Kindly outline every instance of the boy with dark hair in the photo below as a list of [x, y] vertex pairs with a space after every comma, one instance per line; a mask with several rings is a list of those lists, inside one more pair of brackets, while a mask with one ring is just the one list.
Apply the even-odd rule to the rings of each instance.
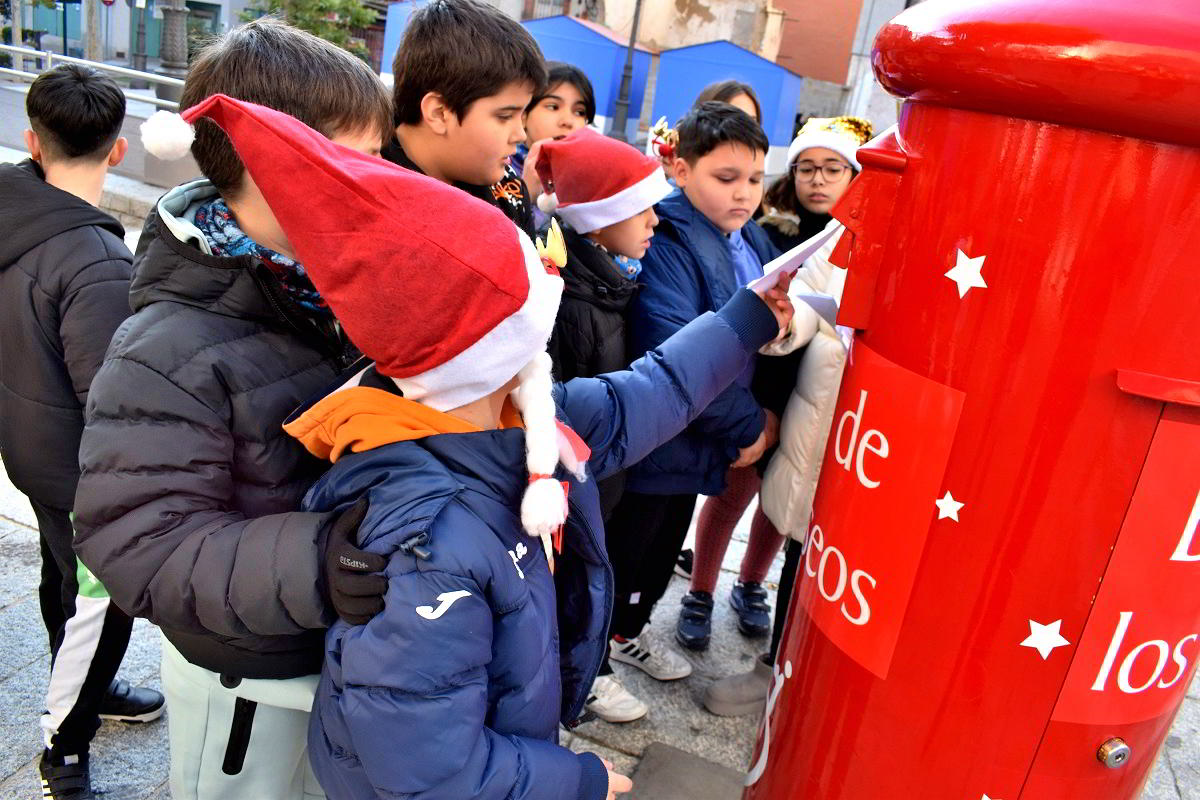
[[[546, 349], [562, 290], [562, 260], [541, 252], [497, 210], [429, 178], [348, 152], [275, 111], [217, 96], [186, 114], [216, 119], [227, 132], [349, 335], [374, 363], [300, 410], [285, 426], [313, 455], [336, 462], [305, 497], [305, 506], [328, 513], [370, 502], [361, 532], [365, 549], [386, 559], [387, 601], [383, 611], [360, 626], [337, 622], [326, 638], [326, 658], [309, 731], [314, 768], [330, 796], [343, 800], [605, 800], [630, 790], [630, 781], [592, 753], [575, 753], [558, 744], [558, 725], [576, 720], [602, 657], [612, 594], [595, 481], [636, 459], [681, 428], [742, 370], [753, 352], [790, 323], [790, 306], [780, 288], [761, 297], [742, 289], [718, 313], [705, 315], [626, 371], [554, 385]], [[398, 221], [395, 205], [407, 201], [439, 212]], [[354, 218], [355, 230], [344, 233], [341, 219]]]
[[[134, 314], [119, 330], [92, 387], [80, 455], [83, 473], [77, 496], [78, 552], [128, 613], [153, 620], [164, 631], [162, 683], [170, 704], [171, 790], [175, 800], [320, 797], [306, 755], [304, 730], [320, 665], [323, 630], [335, 619], [332, 606], [356, 608], [356, 595], [376, 593], [357, 606], [366, 615], [378, 608], [379, 576], [367, 576], [365, 591], [345, 582], [338, 560], [362, 561], [348, 542], [361, 517], [298, 512], [305, 490], [324, 468], [281, 430], [285, 416], [357, 357], [223, 132], [208, 120], [197, 126], [191, 150], [205, 177], [165, 193], [148, 219], [140, 240], [130, 298]], [[264, 18], [233, 30], [204, 49], [193, 61], [180, 105], [186, 109], [219, 91], [295, 114], [326, 137], [376, 156], [391, 125], [388, 91], [366, 64], [343, 50], [284, 23]], [[148, 151], [166, 154], [159, 139], [182, 122], [170, 115], [149, 121], [142, 131]]]
[[125, 96], [112, 80], [84, 66], [62, 65], [38, 75], [25, 100], [31, 128], [23, 133], [31, 158], [19, 164], [0, 166], [0, 395], [0, 451], [10, 481], [28, 497], [38, 522], [42, 557], [40, 605], [51, 649], [51, 674], [42, 725], [46, 747], [40, 762], [43, 797], [91, 799], [88, 751], [102, 717], [144, 722], [162, 715], [163, 695], [113, 679], [128, 644], [132, 620], [110, 601], [98, 582], [78, 566], [72, 547], [73, 531], [70, 517], [79, 476], [78, 451], [89, 388], [114, 331], [129, 314], [128, 295], [131, 256], [124, 244], [121, 224], [98, 208], [107, 169], [121, 162], [128, 144], [119, 134], [125, 111]]
[[[742, 287], [763, 274], [762, 265], [779, 254], [764, 233], [751, 219], [761, 201], [765, 155], [770, 144], [760, 126], [745, 112], [726, 103], [709, 100], [690, 110], [679, 124], [673, 166], [677, 190], [654, 207], [661, 223], [642, 262], [641, 287], [631, 307], [629, 329], [633, 353], [653, 349], [695, 318], [720, 307]], [[778, 426], [751, 393], [754, 361], [683, 431], [628, 471], [625, 494], [609, 521], [608, 534], [618, 584], [631, 588], [616, 597], [610, 656], [654, 675], [670, 660], [664, 646], [641, 634], [655, 605], [665, 591], [690, 524], [699, 494], [721, 495], [731, 466], [748, 466], [760, 459]], [[712, 602], [689, 594], [684, 599], [685, 612], [703, 618], [675, 638], [691, 649], [707, 641]]]
[[477, 0], [435, 0], [413, 13], [393, 63], [395, 136], [382, 152], [387, 160], [453, 185], [497, 207], [530, 237], [536, 234], [529, 191], [508, 159], [526, 139], [522, 117], [534, 94], [545, 84], [547, 74], [541, 51], [528, 30], [495, 8]]

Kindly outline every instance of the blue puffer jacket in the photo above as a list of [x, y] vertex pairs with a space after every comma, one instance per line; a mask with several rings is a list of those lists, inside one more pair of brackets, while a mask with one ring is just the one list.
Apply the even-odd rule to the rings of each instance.
[[592, 754], [577, 755], [557, 744], [557, 725], [577, 719], [604, 654], [614, 583], [605, 550], [595, 482], [630, 464], [683, 428], [744, 369], [751, 354], [776, 334], [776, 323], [763, 302], [742, 291], [717, 314], [707, 314], [623, 372], [557, 385], [555, 397], [561, 416], [592, 449], [587, 482], [571, 481], [563, 554], [552, 577], [539, 540], [523, 533], [517, 511], [526, 485], [523, 431], [518, 428], [430, 436], [343, 455], [308, 493], [306, 510], [339, 511], [366, 495], [370, 509], [359, 531], [361, 547], [388, 557], [385, 610], [362, 627], [338, 622], [327, 634], [324, 666], [311, 721], [309, 743], [312, 766], [330, 798], [353, 800], [381, 797], [427, 800], [604, 800], [608, 780], [601, 761]]
[[[642, 261], [641, 287], [629, 312], [629, 335], [633, 353], [650, 351], [701, 314], [721, 308], [738, 289], [728, 238], [693, 206], [682, 191], [677, 190], [654, 207], [661, 222]], [[725, 485], [725, 474], [741, 448], [754, 443], [765, 426], [765, 414], [748, 387], [735, 383], [722, 392], [685, 431], [660, 447], [628, 472], [627, 489], [648, 494], [721, 494]], [[780, 254], [762, 229], [751, 220], [742, 229], [743, 238], [765, 264]]]

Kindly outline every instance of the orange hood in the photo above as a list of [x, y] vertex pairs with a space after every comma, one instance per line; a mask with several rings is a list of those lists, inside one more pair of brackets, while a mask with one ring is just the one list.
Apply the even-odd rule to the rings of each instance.
[[[346, 452], [358, 453], [396, 442], [414, 440], [438, 434], [478, 432], [482, 429], [473, 424], [387, 391], [370, 387], [356, 386], [337, 391], [322, 399], [296, 419], [284, 425], [285, 432], [300, 441], [308, 451], [317, 457], [335, 462]], [[521, 418], [510, 401], [506, 401], [501, 417], [501, 428], [523, 427]]]

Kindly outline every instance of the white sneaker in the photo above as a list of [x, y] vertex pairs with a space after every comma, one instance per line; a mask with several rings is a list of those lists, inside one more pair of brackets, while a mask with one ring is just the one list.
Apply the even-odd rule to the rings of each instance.
[[610, 659], [639, 668], [655, 679], [662, 681], [678, 680], [692, 674], [692, 666], [683, 656], [661, 643], [652, 643], [644, 628], [642, 633], [637, 637], [621, 642], [610, 640]]
[[603, 720], [612, 723], [632, 722], [645, 716], [648, 712], [647, 705], [628, 691], [613, 676], [599, 676], [595, 679], [585, 706], [586, 710]]

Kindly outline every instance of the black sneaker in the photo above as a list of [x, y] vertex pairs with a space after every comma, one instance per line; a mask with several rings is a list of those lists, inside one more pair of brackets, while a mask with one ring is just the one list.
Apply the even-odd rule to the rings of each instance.
[[738, 616], [738, 630], [747, 637], [761, 637], [767, 635], [771, 629], [770, 607], [767, 602], [768, 593], [761, 583], [736, 581], [731, 592], [730, 604]]
[[689, 591], [681, 600], [682, 609], [677, 622], [675, 635], [678, 642], [687, 649], [699, 651], [706, 650], [710, 642], [712, 617], [714, 604], [712, 594], [708, 592]]
[[111, 683], [107, 693], [101, 704], [99, 715], [101, 719], [120, 721], [128, 723], [142, 723], [154, 720], [161, 716], [165, 707], [165, 697], [156, 690], [132, 686], [125, 680], [117, 679]]
[[684, 549], [679, 554], [674, 569], [674, 573], [690, 581], [692, 575], [694, 560], [694, 551], [691, 549]]
[[39, 766], [41, 781], [41, 797], [45, 800], [95, 800], [95, 795], [91, 789], [87, 755], [77, 756], [68, 756], [61, 760], [65, 763], [55, 764], [49, 757], [49, 751], [43, 751]]

